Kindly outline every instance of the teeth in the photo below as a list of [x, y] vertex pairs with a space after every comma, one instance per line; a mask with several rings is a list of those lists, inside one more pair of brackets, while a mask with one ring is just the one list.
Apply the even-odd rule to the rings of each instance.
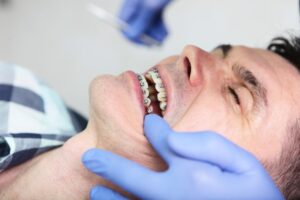
[[150, 105], [147, 109], [148, 114], [149, 113], [152, 113], [153, 111], [153, 107], [151, 106]]
[[157, 95], [157, 99], [162, 102], [166, 102], [167, 98], [166, 100], [166, 92], [159, 92]]
[[148, 98], [144, 98], [144, 105], [147, 107], [149, 107], [151, 103], [151, 100]]
[[[157, 69], [155, 68], [146, 73], [145, 76], [141, 75], [137, 75], [138, 80], [139, 80], [141, 88], [143, 92], [144, 101], [145, 109], [146, 107], [148, 113], [152, 113], [153, 111], [153, 107], [150, 102], [159, 102], [159, 106], [162, 112], [162, 114], [164, 114], [167, 106], [167, 98], [166, 91], [164, 87], [161, 79]], [[148, 83], [149, 81], [150, 85]]]
[[138, 76], [138, 79], [140, 83], [141, 88], [143, 89], [147, 89], [148, 88], [148, 84], [144, 76], [140, 75], [136, 75]]
[[162, 83], [156, 83], [155, 86], [155, 88], [158, 92], [165, 91], [165, 90]]
[[156, 84], [159, 83], [160, 83], [161, 85], [162, 81], [157, 71], [150, 71], [148, 72], [155, 84], [156, 82]]
[[150, 91], [146, 89], [142, 89], [143, 93], [144, 99], [148, 97], [150, 92], [148, 92]]
[[166, 110], [167, 103], [165, 102], [160, 102], [160, 106], [159, 104], [161, 110], [164, 111]]

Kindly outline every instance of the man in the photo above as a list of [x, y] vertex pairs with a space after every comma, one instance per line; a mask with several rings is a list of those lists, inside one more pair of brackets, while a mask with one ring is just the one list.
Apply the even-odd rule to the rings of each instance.
[[[228, 150], [229, 146], [222, 145], [217, 138], [215, 141], [216, 147], [214, 148], [211, 147], [211, 142], [207, 145], [211, 148], [207, 148], [205, 142], [204, 143], [200, 140], [198, 140], [199, 147], [183, 147], [183, 144], [181, 144], [181, 150], [174, 148], [171, 140], [171, 146], [169, 145], [169, 148], [176, 152], [175, 154], [170, 153], [165, 146], [165, 143], [168, 143], [167, 138], [165, 142], [161, 139], [168, 136], [160, 136], [160, 134], [166, 135], [169, 131], [173, 132], [167, 128], [150, 128], [150, 126], [146, 124], [146, 134], [149, 140], [159, 153], [165, 160], [169, 164], [170, 169], [163, 171], [165, 173], [154, 173], [150, 171], [144, 169], [135, 164], [124, 159], [109, 153], [109, 152], [93, 150], [89, 152], [85, 157], [85, 164], [89, 169], [95, 173], [104, 177], [108, 180], [110, 180], [116, 183], [122, 187], [144, 199], [164, 199], [172, 196], [180, 199], [184, 193], [187, 199], [201, 198], [199, 199], [214, 198], [212, 199], [223, 197], [219, 194], [227, 194], [222, 198], [232, 198], [236, 197], [241, 198], [247, 198], [251, 199], [255, 198], [264, 199], [268, 198], [273, 199], [271, 193], [267, 197], [263, 195], [257, 194], [253, 196], [248, 192], [252, 188], [254, 193], [259, 193], [263, 191], [262, 187], [266, 185], [258, 186], [263, 182], [256, 180], [257, 184], [255, 188], [250, 187], [248, 189], [243, 186], [242, 182], [239, 184], [236, 182], [232, 184], [233, 177], [228, 178], [229, 174], [235, 174], [231, 172], [233, 171], [237, 171], [237, 169], [228, 171], [228, 165], [225, 165], [225, 171], [229, 172], [222, 176], [218, 173], [214, 173], [211, 176], [211, 170], [216, 171], [216, 166], [220, 170], [224, 170], [224, 166], [218, 164], [224, 163], [227, 158], [220, 159], [216, 153], [219, 146], [220, 147], [219, 151], [226, 151], [227, 153], [223, 154], [219, 152], [219, 156], [229, 155], [234, 157], [238, 156], [232, 150], [230, 154], [228, 154]], [[261, 79], [264, 79], [263, 82], [259, 81], [259, 78], [256, 78], [253, 72], [243, 69], [246, 64], [239, 65], [229, 59], [228, 58], [228, 52], [231, 52], [231, 47], [227, 45], [219, 47], [224, 50], [223, 51], [224, 54], [221, 56], [225, 61], [230, 60], [229, 62], [232, 66], [232, 71], [237, 77], [237, 84], [231, 81], [229, 77], [225, 75], [225, 81], [218, 77], [218, 71], [224, 70], [221, 64], [217, 64], [217, 69], [206, 69], [202, 66], [211, 67], [212, 64], [209, 59], [204, 59], [200, 56], [193, 62], [200, 66], [194, 71], [198, 70], [199, 75], [196, 80], [200, 82], [202, 92], [196, 94], [200, 96], [197, 96], [193, 101], [192, 106], [190, 104], [187, 112], [185, 113], [183, 118], [187, 117], [187, 113], [188, 114], [193, 112], [189, 109], [194, 105], [203, 105], [211, 111], [204, 112], [200, 114], [196, 111], [193, 115], [189, 116], [189, 122], [199, 128], [201, 122], [211, 123], [206, 120], [216, 119], [216, 116], [209, 116], [212, 114], [218, 113], [219, 116], [222, 112], [221, 109], [217, 109], [222, 103], [222, 98], [219, 99], [221, 101], [215, 105], [216, 110], [213, 113], [212, 108], [215, 101], [209, 97], [215, 96], [210, 93], [206, 93], [205, 91], [211, 92], [207, 85], [206, 78], [209, 80], [215, 80], [214, 78], [221, 81], [221, 84], [227, 85], [227, 89], [225, 91], [229, 92], [234, 98], [236, 104], [240, 106], [239, 110], [234, 110], [239, 112], [238, 118], [244, 115], [247, 116], [245, 121], [241, 118], [241, 123], [242, 129], [238, 129], [238, 133], [243, 133], [245, 128], [251, 130], [249, 134], [238, 136], [243, 138], [238, 139], [236, 143], [240, 144], [248, 150], [252, 148], [256, 149], [263, 145], [264, 142], [257, 146], [256, 146], [259, 142], [259, 136], [254, 134], [260, 132], [250, 125], [253, 123], [257, 125], [261, 123], [255, 120], [258, 120], [253, 118], [252, 113], [258, 117], [262, 120], [266, 117], [270, 119], [272, 118], [267, 117], [269, 114], [274, 115], [274, 111], [277, 110], [272, 108], [271, 104], [280, 104], [273, 92], [272, 91], [272, 96], [268, 88], [262, 85], [276, 86], [271, 81], [268, 84], [268, 80], [275, 79], [282, 75], [283, 81], [276, 81], [276, 85], [277, 84], [283, 85], [289, 82], [285, 80], [284, 82], [285, 77], [284, 73], [279, 73], [275, 71], [277, 70], [263, 71], [261, 73]], [[287, 125], [286, 127], [289, 133], [283, 137], [291, 137], [285, 141], [283, 140], [278, 144], [282, 150], [276, 153], [275, 160], [270, 161], [268, 157], [275, 152], [273, 147], [277, 146], [270, 139], [268, 140], [269, 144], [273, 148], [267, 149], [260, 149], [259, 152], [253, 152], [265, 165], [273, 177], [273, 179], [277, 180], [277, 183], [285, 194], [287, 199], [298, 199], [300, 195], [299, 192], [299, 177], [297, 176], [299, 173], [299, 157], [299, 143], [298, 145], [299, 137], [299, 119], [296, 117], [292, 125]], [[281, 43], [277, 44], [273, 44], [268, 47], [276, 52], [297, 65], [299, 64], [298, 54], [299, 48], [299, 39], [294, 39], [292, 42], [293, 46], [286, 40], [282, 38], [278, 38], [276, 41]], [[205, 169], [201, 168], [195, 171], [190, 173], [193, 167], [192, 168], [188, 167], [189, 165], [178, 170], [179, 167], [173, 165], [180, 164], [184, 165], [184, 164], [172, 159], [179, 151], [179, 155], [189, 156], [191, 160], [192, 159], [199, 159], [198, 164], [202, 164], [206, 162], [213, 164], [210, 170]], [[104, 192], [108, 195], [115, 196], [111, 199], [118, 199], [122, 197], [117, 198], [116, 195], [102, 187], [94, 188], [91, 195], [92, 199], [97, 199], [97, 194], [99, 197], [103, 196], [96, 193], [99, 191]], [[232, 128], [231, 124], [232, 120], [237, 121], [227, 115], [222, 117], [217, 125], [213, 125], [217, 127], [224, 123], [227, 125], [223, 126], [227, 128], [228, 124]], [[192, 145], [196, 146], [197, 145], [192, 143], [197, 137], [181, 136], [180, 139], [185, 140], [191, 142], [189, 143], [185, 142], [185, 146]], [[178, 175], [184, 168], [186, 171], [185, 177], [191, 176], [186, 181], [184, 177], [184, 179], [178, 179], [174, 182], [174, 176]], [[246, 147], [252, 139], [247, 138], [255, 136], [256, 137], [255, 142], [252, 147]], [[195, 173], [204, 174], [205, 177], [203, 182], [202, 178], [195, 180]], [[188, 75], [189, 81], [193, 84], [192, 74], [192, 70], [186, 70]], [[231, 141], [235, 141], [235, 136], [231, 136], [229, 132], [228, 135], [226, 133], [222, 135], [230, 139]], [[210, 149], [213, 153], [214, 157], [210, 156], [210, 152], [206, 152], [207, 156], [203, 156], [201, 152], [205, 153], [205, 149]], [[240, 164], [234, 163], [231, 167], [240, 165], [244, 161], [243, 165], [251, 163], [245, 161], [248, 159], [243, 159]], [[119, 172], [121, 168], [128, 170], [129, 172], [121, 176]], [[271, 60], [264, 56], [259, 59], [262, 63]], [[193, 64], [189, 61], [182, 65], [183, 66], [188, 68]], [[147, 177], [149, 181], [140, 181], [138, 177]], [[244, 62], [244, 56], [237, 56], [239, 61], [243, 63]], [[197, 186], [184, 188], [186, 185], [190, 185], [189, 182], [192, 182]], [[167, 175], [173, 173], [169, 171], [173, 171], [177, 168], [178, 173], [173, 174], [173, 177]], [[233, 178], [239, 180], [244, 174], [240, 172], [235, 172], [237, 176], [240, 173], [240, 178]], [[242, 189], [244, 196], [241, 193], [241, 191], [237, 191], [232, 193], [234, 185], [236, 190]], [[263, 158], [264, 157], [263, 152], [267, 152], [271, 150], [272, 149], [273, 153], [266, 153], [267, 157]], [[157, 186], [159, 180], [165, 184], [160, 187]], [[221, 86], [219, 90], [222, 97], [224, 90]], [[274, 98], [270, 104], [269, 102], [270, 98], [266, 97], [270, 95]], [[292, 95], [288, 95], [291, 101], [296, 101]], [[158, 119], [156, 122], [159, 127], [161, 126], [164, 127]], [[185, 84], [180, 81], [181, 79], [177, 77], [176, 81], [183, 85]], [[293, 146], [290, 150], [286, 151], [285, 146]], [[252, 54], [252, 59], [260, 57], [256, 54]], [[205, 129], [216, 130], [210, 127], [208, 128], [204, 125], [205, 128], [199, 130], [207, 130]], [[207, 77], [211, 70], [214, 77]], [[248, 90], [255, 89], [251, 92], [242, 91], [246, 88]], [[212, 81], [212, 84], [218, 84], [218, 81]], [[266, 137], [268, 134], [265, 135], [262, 131], [262, 137]], [[218, 185], [217, 182], [221, 182], [221, 189]], [[274, 79], [272, 78], [270, 79], [266, 77], [268, 76], [276, 78]], [[180, 103], [180, 105], [184, 107], [185, 103]], [[169, 188], [181, 188], [179, 189], [175, 189], [175, 191]], [[207, 101], [203, 100], [204, 98], [211, 99]], [[229, 182], [222, 182], [223, 179], [227, 180]], [[200, 55], [204, 52], [198, 51], [199, 55]], [[228, 85], [226, 84], [227, 80], [231, 84]], [[269, 110], [272, 109], [271, 113], [267, 114]], [[265, 130], [262, 125], [260, 130]], [[195, 129], [191, 128], [187, 130], [191, 130], [196, 131]], [[184, 60], [185, 56], [183, 53], [183, 58], [180, 60]], [[292, 163], [286, 165], [286, 163], [292, 161]], [[184, 131], [183, 129], [179, 129], [180, 132]], [[151, 125], [154, 126], [153, 119]], [[200, 152], [198, 156], [195, 152]], [[231, 189], [229, 193], [226, 189]], [[226, 109], [224, 113], [228, 114]], [[195, 121], [199, 123], [198, 124], [194, 124]], [[234, 90], [230, 87], [237, 88]], [[207, 189], [212, 191], [208, 192], [207, 193]], [[230, 53], [230, 57], [231, 57], [233, 53]], [[177, 62], [177, 66], [181, 66]], [[278, 63], [279, 66], [282, 67], [282, 65]], [[246, 87], [249, 83], [250, 87]], [[182, 91], [190, 91], [185, 89]], [[205, 136], [201, 137], [205, 140]], [[108, 160], [111, 162], [103, 162]], [[243, 103], [243, 98], [246, 102]], [[280, 110], [283, 107], [279, 106]], [[277, 118], [276, 120], [281, 119], [283, 118]], [[250, 179], [249, 174], [247, 179]], [[216, 177], [222, 178], [221, 180], [217, 178]], [[176, 88], [180, 87], [178, 84]], [[240, 170], [242, 168], [236, 167]], [[181, 183], [185, 181], [186, 184]], [[194, 153], [190, 150], [193, 149]], [[262, 67], [258, 65], [260, 69]], [[236, 86], [230, 86], [232, 84]], [[280, 91], [281, 94], [284, 91]], [[198, 99], [202, 99], [199, 102]], [[225, 149], [221, 147], [227, 147]], [[298, 75], [300, 74], [295, 71]], [[214, 89], [215, 85], [212, 86]], [[202, 185], [201, 187], [199, 186], [196, 185]], [[234, 69], [236, 67], [239, 69]], [[198, 121], [197, 119], [202, 119]], [[216, 122], [213, 120], [214, 124]], [[219, 133], [224, 133], [224, 131]], [[292, 139], [288, 142], [286, 141]], [[243, 144], [244, 140], [246, 142]], [[207, 160], [208, 156], [210, 158]], [[206, 171], [208, 173], [205, 175]], [[198, 175], [201, 177], [203, 175]], [[225, 179], [226, 175], [228, 177]], [[239, 92], [234, 91], [238, 90]], [[147, 129], [149, 133], [147, 133]], [[102, 157], [106, 159], [102, 159]], [[267, 76], [263, 75], [266, 74]], [[291, 187], [289, 186], [294, 185]]]
[[[173, 56], [166, 59], [157, 64], [154, 71], [158, 71], [162, 84], [155, 74], [148, 78], [148, 84], [158, 83], [158, 88], [149, 89], [149, 96], [146, 91], [144, 96], [152, 99], [152, 104], [146, 103], [147, 110], [153, 108], [157, 113], [161, 113], [175, 131], [188, 131], [211, 130], [218, 132], [228, 139], [252, 153], [264, 164], [267, 170], [286, 197], [292, 199], [299, 196], [299, 170], [299, 142], [299, 103], [300, 92], [298, 88], [300, 77], [297, 69], [299, 61], [296, 55], [299, 51], [299, 39], [293, 47], [288, 41], [280, 39], [270, 46], [271, 51], [237, 46], [222, 45], [209, 54], [196, 46], [187, 46], [179, 56]], [[81, 163], [81, 157], [86, 150], [95, 147], [113, 152], [139, 163], [153, 170], [164, 170], [166, 166], [148, 143], [143, 134], [143, 121], [145, 113], [144, 101], [140, 84], [135, 73], [131, 72], [126, 72], [117, 77], [106, 75], [97, 77], [90, 85], [90, 119], [86, 129], [66, 142], [62, 147], [43, 154], [1, 175], [1, 199], [86, 199], [92, 186], [99, 184], [121, 191], [110, 183], [101, 178], [96, 177], [85, 169]], [[160, 109], [157, 101], [150, 94], [163, 92], [164, 89], [166, 93], [166, 110]], [[26, 193], [21, 189], [26, 185]]]

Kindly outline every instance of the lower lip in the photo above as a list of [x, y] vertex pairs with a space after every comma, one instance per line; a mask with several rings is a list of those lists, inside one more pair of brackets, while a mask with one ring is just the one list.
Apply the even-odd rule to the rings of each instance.
[[143, 116], [145, 115], [145, 111], [143, 94], [140, 85], [139, 80], [137, 78], [137, 74], [132, 71], [127, 71], [122, 74], [126, 77], [127, 77], [130, 82], [130, 85], [133, 90], [137, 100], [138, 100], [140, 109], [142, 112]]

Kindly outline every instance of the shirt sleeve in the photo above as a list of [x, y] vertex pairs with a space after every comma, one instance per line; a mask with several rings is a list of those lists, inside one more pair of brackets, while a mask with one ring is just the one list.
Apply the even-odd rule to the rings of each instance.
[[12, 167], [20, 164], [46, 151], [60, 146], [71, 137], [78, 132], [78, 126], [61, 98], [56, 92], [41, 81], [35, 75], [25, 68], [15, 65], [0, 63], [0, 172]]

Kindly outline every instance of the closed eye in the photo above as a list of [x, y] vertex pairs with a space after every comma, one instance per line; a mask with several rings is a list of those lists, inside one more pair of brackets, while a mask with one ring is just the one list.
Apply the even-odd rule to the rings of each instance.
[[232, 96], [237, 104], [240, 105], [241, 101], [240, 103], [240, 99], [238, 95], [235, 90], [231, 87], [229, 85], [228, 90], [229, 92]]

